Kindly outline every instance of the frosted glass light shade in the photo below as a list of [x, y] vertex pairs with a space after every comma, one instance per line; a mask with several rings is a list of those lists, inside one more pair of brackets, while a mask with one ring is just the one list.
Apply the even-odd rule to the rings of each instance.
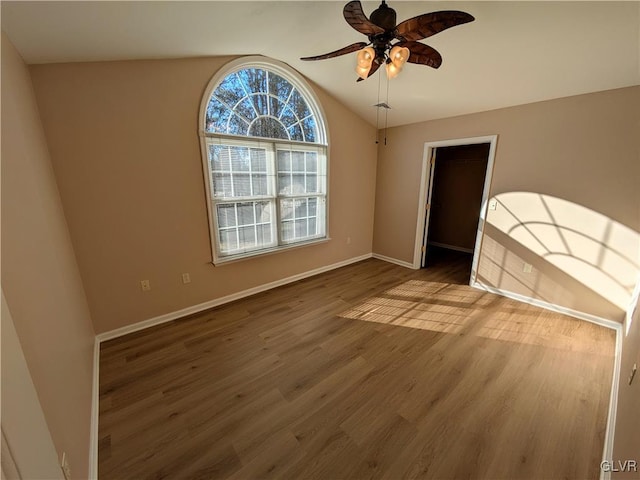
[[366, 79], [371, 69], [372, 64], [375, 58], [375, 52], [373, 48], [369, 47], [365, 47], [357, 53], [357, 61], [356, 72], [361, 79]]

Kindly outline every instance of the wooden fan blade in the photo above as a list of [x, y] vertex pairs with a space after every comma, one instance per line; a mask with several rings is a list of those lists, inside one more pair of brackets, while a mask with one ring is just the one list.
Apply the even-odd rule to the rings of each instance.
[[476, 20], [473, 16], [467, 13], [459, 11], [440, 11], [421, 15], [404, 21], [397, 26], [396, 38], [406, 41], [415, 41], [423, 39], [455, 26]]
[[327, 59], [350, 53], [355, 52], [360, 50], [368, 45], [366, 42], [358, 42], [347, 46], [335, 51], [321, 55], [310, 57], [304, 57], [300, 59], [306, 61], [311, 61]]
[[427, 45], [418, 42], [411, 41], [407, 42], [399, 42], [395, 45], [408, 48], [410, 52], [410, 55], [407, 61], [411, 63], [426, 65], [436, 69], [439, 68], [442, 63], [442, 58], [439, 52]]
[[384, 33], [384, 29], [371, 22], [366, 16], [363, 11], [360, 1], [354, 0], [346, 4], [343, 10], [343, 14], [345, 19], [350, 26], [359, 32], [368, 36]]
[[[376, 72], [379, 68], [381, 64], [380, 64], [375, 61], [374, 61], [368, 74], [367, 77], [368, 78]], [[357, 82], [363, 81], [364, 79], [360, 77], [358, 77]]]

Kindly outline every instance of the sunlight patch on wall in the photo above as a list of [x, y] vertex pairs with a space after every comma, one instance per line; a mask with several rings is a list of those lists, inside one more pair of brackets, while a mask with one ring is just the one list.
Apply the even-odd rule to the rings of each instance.
[[497, 202], [497, 210], [489, 212], [487, 222], [526, 248], [624, 311], [628, 306], [640, 266], [640, 234], [629, 228], [599, 213], [577, 204], [547, 195], [528, 192], [508, 192], [494, 197]]

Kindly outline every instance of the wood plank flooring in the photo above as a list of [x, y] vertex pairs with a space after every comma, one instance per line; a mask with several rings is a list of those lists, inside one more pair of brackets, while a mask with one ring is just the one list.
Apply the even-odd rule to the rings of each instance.
[[100, 365], [99, 479], [296, 479], [507, 478], [511, 479], [598, 478], [613, 369], [614, 331], [467, 287], [469, 261], [460, 257], [419, 272], [371, 259], [101, 344]]

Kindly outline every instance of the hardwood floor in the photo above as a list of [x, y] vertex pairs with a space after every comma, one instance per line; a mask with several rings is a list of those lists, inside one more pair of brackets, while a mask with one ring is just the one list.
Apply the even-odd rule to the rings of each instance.
[[613, 368], [614, 331], [476, 290], [465, 285], [470, 266], [463, 257], [418, 272], [372, 259], [282, 287], [199, 314], [102, 343], [100, 367], [99, 479], [227, 479], [285, 478], [289, 479], [512, 478], [598, 478]]

